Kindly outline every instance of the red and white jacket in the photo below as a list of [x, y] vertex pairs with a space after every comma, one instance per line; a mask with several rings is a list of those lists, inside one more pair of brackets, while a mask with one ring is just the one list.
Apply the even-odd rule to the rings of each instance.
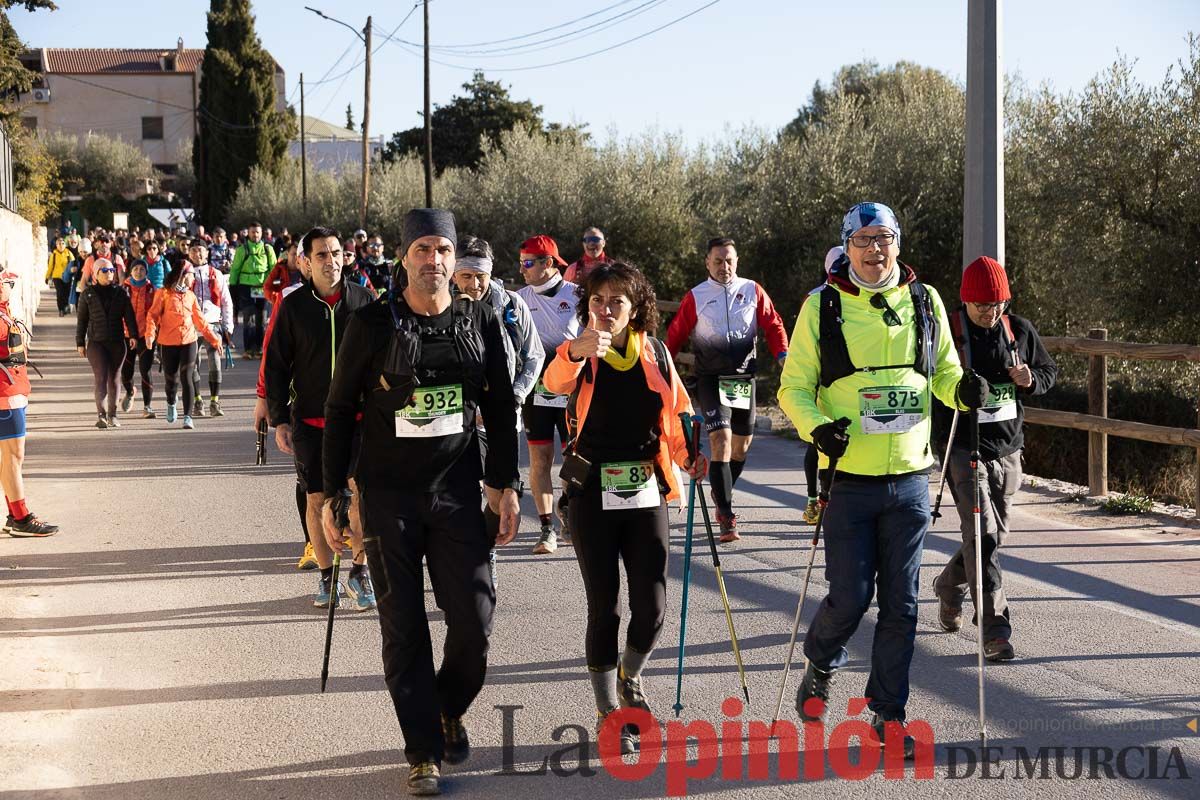
[[783, 321], [763, 288], [753, 280], [737, 277], [725, 285], [710, 278], [692, 289], [683, 299], [668, 328], [666, 345], [674, 357], [690, 339], [692, 352], [695, 357], [695, 374], [702, 375], [752, 374], [756, 371], [755, 346], [759, 330], [765, 335], [768, 348], [777, 360], [787, 354], [788, 340]]

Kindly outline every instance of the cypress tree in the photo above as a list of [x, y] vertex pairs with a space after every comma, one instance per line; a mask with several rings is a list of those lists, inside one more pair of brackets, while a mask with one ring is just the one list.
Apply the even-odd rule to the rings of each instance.
[[263, 47], [255, 31], [249, 0], [211, 0], [207, 21], [207, 40], [199, 89], [198, 136], [193, 152], [196, 183], [195, 205], [200, 219], [211, 225], [223, 223], [223, 214], [239, 188], [249, 177], [251, 169], [257, 166], [276, 174], [285, 158], [292, 125], [291, 115], [276, 110], [275, 62]]

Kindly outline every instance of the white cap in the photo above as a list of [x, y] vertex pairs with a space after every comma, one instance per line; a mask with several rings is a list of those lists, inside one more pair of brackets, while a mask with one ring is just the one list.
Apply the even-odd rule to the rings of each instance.
[[844, 249], [840, 246], [834, 246], [828, 251], [825, 258], [825, 270], [827, 274], [831, 271], [836, 262], [844, 255]]

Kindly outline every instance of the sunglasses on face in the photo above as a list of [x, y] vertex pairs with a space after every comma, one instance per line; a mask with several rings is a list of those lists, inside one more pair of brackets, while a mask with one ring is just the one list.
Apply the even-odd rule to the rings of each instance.
[[550, 257], [543, 257], [539, 258], [521, 260], [520, 265], [522, 269], [532, 269], [536, 264], [551, 261]]
[[2, 282], [4, 286], [11, 289], [15, 287], [17, 281], [11, 280], [6, 280]]
[[102, 268], [97, 271], [100, 273], [114, 273], [116, 269], [112, 268]]
[[604, 238], [597, 236], [588, 236], [583, 238], [583, 242], [587, 244], [596, 244], [602, 242]]

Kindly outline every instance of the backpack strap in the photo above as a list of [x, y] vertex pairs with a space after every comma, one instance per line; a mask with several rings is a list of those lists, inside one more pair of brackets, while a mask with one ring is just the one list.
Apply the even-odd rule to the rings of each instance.
[[819, 344], [821, 361], [820, 370], [820, 385], [827, 388], [837, 380], [853, 374], [857, 371], [849, 355], [848, 348], [842, 328], [843, 322], [841, 311], [840, 293], [835, 286], [828, 284], [819, 292]]
[[1007, 339], [1006, 346], [1011, 356], [1012, 362], [1012, 366], [1019, 366], [1021, 361], [1017, 343], [1012, 327], [1009, 315], [1003, 314], [1001, 317], [1001, 323]]
[[970, 367], [970, 343], [967, 335], [966, 316], [965, 308], [961, 308], [950, 317], [952, 336], [959, 355], [961, 365], [965, 369]]

